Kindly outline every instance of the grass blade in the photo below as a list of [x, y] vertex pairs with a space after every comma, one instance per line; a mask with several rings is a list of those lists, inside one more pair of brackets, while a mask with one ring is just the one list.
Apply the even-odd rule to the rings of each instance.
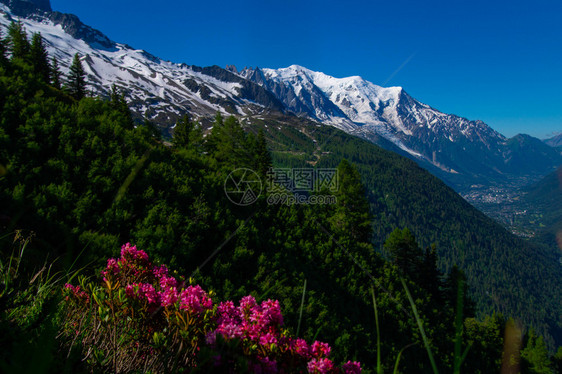
[[302, 296], [300, 309], [299, 314], [299, 319], [297, 329], [296, 336], [299, 336], [302, 317], [303, 310], [305, 298], [307, 281], [306, 278], [304, 281], [303, 292]]
[[401, 356], [404, 351], [411, 346], [415, 345], [415, 343], [412, 343], [402, 348], [397, 356], [394, 367], [393, 374], [398, 374], [398, 369]]
[[423, 339], [424, 345], [426, 349], [434, 374], [438, 374], [438, 370], [428, 341], [422, 322], [417, 311], [417, 309], [410, 293], [403, 278], [400, 279], [405, 290], [413, 312], [419, 329]]
[[377, 337], [377, 374], [382, 374], [381, 352], [380, 331], [379, 324], [378, 313], [375, 295], [373, 286], [372, 288], [371, 286], [371, 290], [373, 302], [375, 318]]

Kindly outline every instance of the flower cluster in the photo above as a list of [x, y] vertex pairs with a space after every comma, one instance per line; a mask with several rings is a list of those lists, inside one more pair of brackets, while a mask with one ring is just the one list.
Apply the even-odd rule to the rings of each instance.
[[[91, 284], [79, 286], [65, 285], [70, 312], [66, 315], [70, 326], [79, 326], [88, 313], [99, 320], [97, 327], [83, 334], [82, 346], [97, 345], [92, 352], [103, 352], [99, 357], [130, 355], [134, 357], [125, 361], [134, 370], [149, 361], [157, 368], [158, 357], [177, 357], [181, 359], [180, 365], [186, 367], [202, 367], [204, 361], [198, 362], [198, 356], [205, 350], [213, 352], [213, 366], [231, 367], [233, 350], [247, 361], [251, 371], [265, 373], [299, 372], [356, 374], [361, 372], [360, 363], [350, 361], [338, 369], [329, 358], [331, 349], [328, 344], [316, 341], [309, 345], [304, 339], [291, 337], [283, 327], [283, 318], [278, 300], [266, 300], [258, 303], [253, 296], [242, 297], [238, 305], [231, 301], [226, 301], [214, 306], [210, 295], [198, 285], [186, 284], [185, 280], [172, 277], [165, 265], [153, 265], [149, 260], [147, 253], [127, 243], [122, 247], [120, 259], [109, 259], [106, 268], [102, 271], [103, 287], [97, 287]], [[160, 368], [164, 371], [179, 364], [162, 360]], [[123, 345], [116, 351], [113, 347], [115, 340]], [[91, 290], [93, 303], [85, 289]], [[120, 332], [123, 336], [110, 336]]]
[[64, 291], [66, 295], [65, 298], [68, 300], [70, 296], [71, 296], [79, 300], [83, 300], [88, 304], [90, 299], [89, 294], [82, 289], [81, 286], [74, 286], [72, 285], [67, 283], [64, 287]]
[[[310, 373], [336, 373], [340, 371], [328, 357], [331, 350], [329, 344], [316, 341], [310, 345], [303, 339], [290, 337], [287, 332], [282, 330], [283, 318], [279, 302], [275, 300], [267, 300], [258, 304], [253, 296], [243, 297], [237, 307], [232, 301], [221, 302], [217, 309], [217, 329], [206, 336], [207, 344], [216, 345], [218, 334], [225, 341], [237, 340], [241, 342], [246, 355], [254, 358], [253, 372], [270, 373], [289, 372], [296, 367], [301, 366]], [[356, 362], [349, 362], [343, 365], [341, 372], [352, 374], [361, 372], [360, 364]], [[287, 367], [287, 362], [291, 363], [295, 367]]]

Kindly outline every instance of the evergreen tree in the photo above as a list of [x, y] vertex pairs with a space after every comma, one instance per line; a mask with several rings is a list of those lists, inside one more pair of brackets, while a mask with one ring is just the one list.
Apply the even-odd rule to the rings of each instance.
[[210, 140], [213, 148], [213, 155], [216, 159], [237, 167], [251, 167], [253, 155], [246, 147], [247, 141], [246, 134], [237, 119], [232, 115], [222, 122], [222, 117], [219, 112], [216, 117]]
[[431, 248], [426, 248], [423, 257], [419, 274], [419, 285], [428, 291], [433, 298], [433, 301], [440, 304], [442, 300], [441, 295], [441, 279], [442, 275], [437, 266], [437, 255], [436, 246], [432, 244]]
[[110, 103], [112, 108], [121, 114], [124, 118], [123, 122], [127, 124], [129, 129], [134, 128], [134, 121], [130, 110], [125, 98], [124, 94], [119, 90], [115, 84], [113, 84], [111, 89], [110, 98]]
[[62, 74], [59, 68], [58, 62], [56, 58], [56, 57], [53, 56], [50, 69], [51, 82], [54, 87], [58, 89], [61, 89], [61, 78]]
[[455, 311], [457, 304], [457, 298], [460, 286], [463, 297], [462, 303], [463, 305], [463, 318], [475, 317], [475, 306], [473, 300], [468, 296], [467, 281], [466, 277], [463, 271], [459, 269], [456, 265], [454, 265], [444, 281], [443, 292], [443, 297], [445, 298], [445, 302], [448, 306], [450, 310]]
[[410, 231], [407, 228], [402, 230], [396, 229], [390, 234], [384, 244], [384, 248], [390, 253], [392, 262], [396, 264], [399, 269], [407, 276], [411, 279], [416, 280], [418, 279], [418, 271], [421, 267], [422, 261], [423, 261], [422, 252]]
[[190, 120], [187, 114], [182, 117], [182, 119], [175, 125], [172, 142], [175, 148], [187, 148], [190, 144], [191, 140], [191, 136], [195, 126]]
[[371, 225], [371, 217], [369, 211], [369, 205], [365, 195], [365, 190], [361, 182], [361, 178], [358, 172], [354, 166], [344, 159], [338, 165], [336, 177], [338, 190], [336, 194], [337, 201], [336, 212], [333, 217], [332, 222], [333, 229], [355, 242], [361, 242], [365, 243], [370, 242], [370, 238], [372, 230]]
[[9, 48], [12, 55], [12, 59], [28, 59], [31, 46], [27, 38], [27, 35], [23, 24], [19, 21], [15, 22], [12, 22], [8, 28], [8, 36]]
[[78, 54], [77, 52], [74, 56], [67, 79], [66, 83], [65, 88], [69, 93], [73, 97], [77, 100], [81, 99], [85, 96], [86, 92], [86, 79], [85, 81], [86, 74]]
[[265, 178], [269, 170], [272, 166], [272, 161], [270, 153], [267, 148], [267, 144], [263, 130], [260, 128], [254, 142], [253, 153], [255, 154], [254, 169], [261, 176]]
[[7, 47], [8, 41], [4, 37], [1, 31], [0, 32], [0, 67], [3, 67], [7, 66], [8, 59], [7, 58], [7, 53], [8, 49]]
[[528, 333], [525, 340], [525, 347], [521, 352], [521, 365], [524, 373], [541, 374], [554, 374], [553, 368], [549, 358], [548, 350], [542, 336], [537, 336], [532, 328]]
[[558, 347], [558, 349], [555, 355], [554, 355], [552, 359], [553, 363], [553, 366], [555, 373], [562, 373], [562, 347]]
[[161, 140], [162, 136], [162, 135], [159, 129], [155, 123], [146, 118], [145, 118], [141, 128], [142, 129], [148, 133], [148, 135], [157, 140]]
[[34, 71], [40, 79], [47, 83], [50, 82], [51, 71], [48, 60], [48, 54], [45, 48], [42, 37], [40, 33], [33, 33], [32, 40], [30, 50], [30, 56]]

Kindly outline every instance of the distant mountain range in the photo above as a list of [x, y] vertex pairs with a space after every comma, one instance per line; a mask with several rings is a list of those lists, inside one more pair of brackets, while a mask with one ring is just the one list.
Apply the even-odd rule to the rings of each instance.
[[562, 147], [562, 133], [559, 134], [551, 138], [544, 140], [545, 143], [552, 147]]
[[295, 65], [282, 69], [247, 68], [239, 71], [234, 67], [199, 67], [165, 61], [146, 52], [112, 41], [99, 31], [83, 24], [76, 16], [52, 11], [48, 0], [0, 0], [0, 27], [5, 28], [11, 21], [20, 19], [29, 32], [40, 32], [47, 43], [49, 55], [56, 56], [64, 72], [68, 68], [75, 52], [80, 54], [88, 77], [89, 87], [95, 94], [108, 95], [113, 84], [125, 91], [131, 107], [137, 118], [149, 118], [169, 134], [179, 117], [186, 113], [207, 124], [217, 111], [243, 117], [276, 115], [303, 116], [326, 125], [331, 125], [413, 159], [460, 192], [469, 190], [471, 185], [489, 186], [511, 184], [521, 186], [537, 180], [562, 165], [562, 155], [555, 148], [556, 140], [544, 142], [527, 135], [518, 135], [508, 139], [481, 121], [472, 121], [455, 115], [443, 113], [410, 97], [402, 87], [380, 87], [359, 77], [336, 78]]

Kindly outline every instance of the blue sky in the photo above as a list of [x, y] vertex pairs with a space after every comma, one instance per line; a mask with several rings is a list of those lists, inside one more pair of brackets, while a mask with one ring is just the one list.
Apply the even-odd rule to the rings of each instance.
[[387, 86], [401, 86], [415, 98], [444, 112], [456, 114], [473, 120], [480, 119], [508, 137], [523, 132], [542, 138], [562, 132], [562, 1], [403, 1], [399, 0], [371, 1], [344, 0], [338, 1], [269, 1], [163, 0], [157, 1], [133, 0], [50, 0], [54, 10], [78, 15], [82, 21], [102, 31], [112, 39], [152, 53], [167, 60], [201, 66], [234, 64], [239, 68], [250, 66], [278, 68], [296, 64], [337, 77], [359, 75], [376, 84]]

